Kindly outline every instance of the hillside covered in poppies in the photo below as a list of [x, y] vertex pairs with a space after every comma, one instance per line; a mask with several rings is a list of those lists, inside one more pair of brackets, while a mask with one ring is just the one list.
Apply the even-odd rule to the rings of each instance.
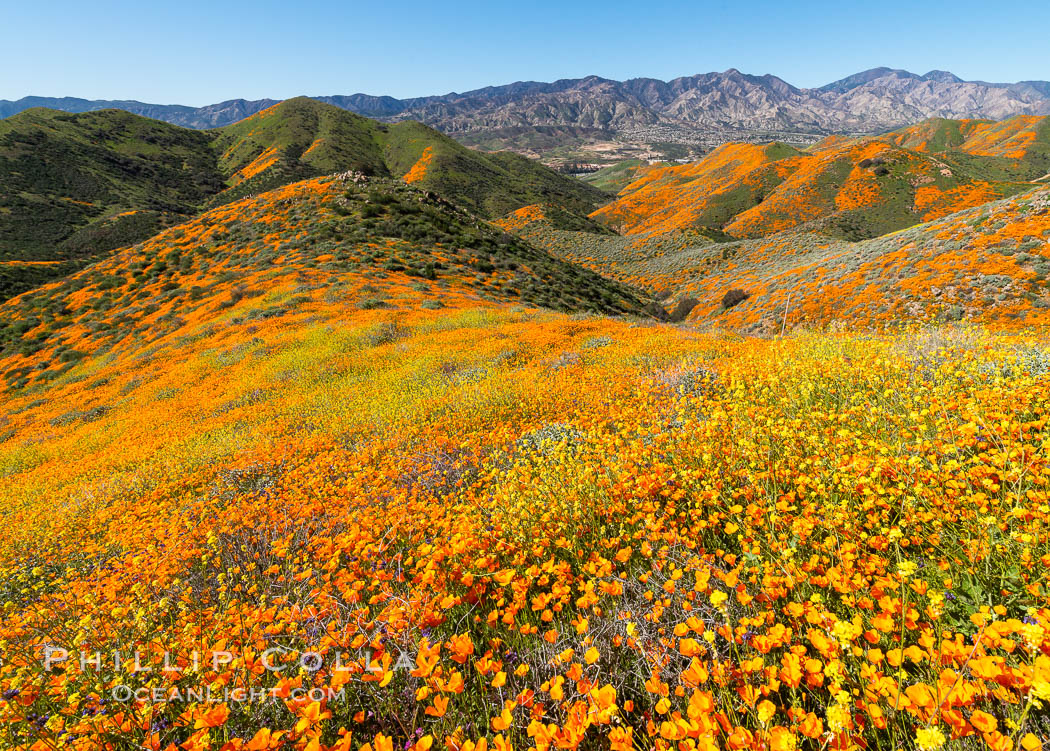
[[[187, 131], [118, 112], [66, 115], [30, 110], [0, 123], [3, 269], [55, 266], [41, 277], [22, 276], [0, 304], [0, 744], [11, 751], [717, 751], [836, 751], [880, 749], [1042, 751], [1050, 737], [1050, 312], [1050, 195], [1046, 121], [926, 122], [872, 139], [830, 138], [808, 151], [781, 144], [726, 144], [699, 162], [678, 166], [629, 164], [598, 179], [607, 188], [630, 176], [618, 197], [515, 155], [475, 153], [416, 123], [383, 124], [308, 100], [291, 100], [217, 131]], [[107, 233], [108, 226], [142, 211], [157, 221]]]
[[541, 207], [526, 207], [501, 220], [500, 225], [558, 256], [650, 293], [667, 308], [695, 322], [769, 334], [798, 326], [880, 326], [904, 320], [943, 321], [975, 320], [1010, 325], [1045, 325], [1050, 304], [1050, 188], [1029, 187], [1025, 192], [872, 239], [852, 243], [809, 228], [791, 229], [762, 238], [739, 240], [707, 231], [688, 230], [620, 236], [561, 230], [551, 225]]
[[788, 229], [807, 227], [850, 240], [867, 239], [1027, 190], [1033, 182], [1050, 176], [1050, 118], [1021, 116], [1001, 122], [933, 120], [876, 137], [852, 138], [833, 136], [803, 151], [784, 144], [727, 143], [697, 162], [675, 166], [655, 166], [638, 170], [614, 201], [599, 209], [593, 217], [625, 234], [656, 233], [699, 227], [719, 230], [735, 238], [763, 237]]

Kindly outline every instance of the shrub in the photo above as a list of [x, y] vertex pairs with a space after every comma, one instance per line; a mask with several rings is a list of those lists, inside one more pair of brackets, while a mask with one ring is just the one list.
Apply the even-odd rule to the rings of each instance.
[[680, 322], [686, 319], [689, 313], [700, 303], [696, 298], [686, 296], [680, 299], [670, 315], [671, 322]]
[[643, 308], [641, 312], [645, 315], [661, 321], [665, 321], [669, 320], [669, 316], [667, 312], [659, 303], [652, 301]]
[[410, 330], [402, 326], [395, 322], [384, 322], [378, 324], [365, 335], [365, 342], [372, 347], [390, 343], [410, 335]]
[[220, 303], [220, 309], [224, 309], [232, 307], [245, 297], [245, 288], [242, 286], [237, 286], [231, 290], [228, 298]]
[[746, 300], [750, 295], [741, 289], [731, 289], [724, 294], [722, 301], [722, 307], [725, 309], [729, 309]]

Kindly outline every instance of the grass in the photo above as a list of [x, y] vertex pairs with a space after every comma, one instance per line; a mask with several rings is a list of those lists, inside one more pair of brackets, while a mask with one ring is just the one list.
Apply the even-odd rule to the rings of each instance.
[[581, 176], [581, 180], [609, 193], [618, 193], [635, 179], [636, 175], [647, 165], [641, 159], [628, 159], [611, 166], [604, 167], [594, 172]]

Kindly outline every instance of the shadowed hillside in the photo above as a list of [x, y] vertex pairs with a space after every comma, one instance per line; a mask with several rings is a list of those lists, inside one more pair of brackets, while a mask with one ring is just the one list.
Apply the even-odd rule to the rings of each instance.
[[69, 115], [55, 111], [34, 109], [0, 122], [0, 260], [58, 262], [90, 257], [150, 235], [197, 209], [208, 198], [225, 187], [207, 133], [187, 130], [115, 110]]

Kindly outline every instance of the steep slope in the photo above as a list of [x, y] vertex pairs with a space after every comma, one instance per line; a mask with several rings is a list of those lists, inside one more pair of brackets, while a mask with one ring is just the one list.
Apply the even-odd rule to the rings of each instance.
[[[852, 243], [801, 229], [755, 239], [713, 242], [682, 231], [605, 237], [589, 233], [554, 229], [539, 213], [519, 212], [503, 224], [533, 244], [604, 275], [651, 291], [670, 308], [679, 308], [694, 321], [741, 330], [769, 333], [800, 325], [866, 327], [914, 319], [951, 320], [967, 319], [1007, 325], [1050, 325], [1050, 187], [1030, 188], [1022, 194], [988, 203], [883, 236]], [[743, 296], [726, 304], [726, 294], [739, 289]]]
[[[183, 129], [116, 110], [70, 115], [34, 108], [0, 123], [0, 260], [62, 260], [78, 252], [78, 238], [71, 236], [73, 229], [122, 212], [150, 212], [156, 227], [163, 214], [187, 214], [223, 187], [207, 133]], [[122, 225], [143, 224], [143, 219], [127, 214], [107, 228], [113, 239], [108, 242], [120, 244]], [[97, 244], [104, 247], [108, 241], [100, 237]]]
[[118, 247], [135, 243], [203, 209], [304, 179], [344, 171], [409, 179], [488, 218], [542, 200], [583, 216], [608, 198], [603, 192], [552, 171], [535, 162], [507, 154], [484, 155], [469, 150], [428, 127], [408, 122], [390, 126], [302, 97], [280, 103], [231, 126], [201, 133], [114, 110], [69, 115], [45, 110], [30, 110], [0, 123], [0, 300], [67, 272]]
[[0, 354], [9, 387], [56, 379], [85, 357], [103, 350], [114, 352], [140, 351], [189, 335], [209, 325], [243, 324], [346, 307], [361, 309], [470, 306], [506, 302], [574, 311], [640, 313], [645, 301], [628, 288], [560, 260], [492, 227], [445, 200], [394, 179], [354, 177], [317, 177], [219, 207], [60, 280], [17, 297], [0, 306]]
[[997, 84], [963, 81], [941, 70], [919, 75], [906, 71], [881, 68], [863, 72], [818, 89], [798, 88], [773, 75], [752, 76], [735, 69], [683, 77], [668, 81], [644, 78], [619, 82], [592, 76], [549, 83], [522, 82], [461, 93], [405, 100], [361, 95], [324, 98], [359, 113], [388, 120], [417, 119], [451, 134], [530, 126], [596, 127], [614, 133], [643, 131], [658, 124], [684, 130], [793, 131], [812, 133], [845, 132], [872, 132], [900, 126], [931, 117], [1000, 119], [1020, 114], [1050, 115], [1050, 97], [1039, 83]]
[[830, 137], [805, 152], [778, 145], [727, 144], [696, 163], [645, 170], [620, 192], [616, 200], [596, 211], [592, 216], [627, 234], [673, 231], [689, 227], [712, 227], [735, 237], [761, 237], [803, 225], [849, 239], [873, 237], [1025, 190], [1050, 167], [1050, 118], [1021, 117], [999, 123], [937, 120], [875, 137], [857, 139]]
[[626, 234], [670, 231], [693, 227], [719, 228], [729, 223], [737, 214], [755, 205], [795, 169], [803, 158], [802, 152], [782, 144], [759, 145], [735, 143], [724, 145], [702, 159], [691, 164], [643, 168], [639, 170], [637, 178], [622, 189], [616, 200], [594, 212], [593, 217]]
[[185, 218], [225, 186], [206, 133], [179, 128], [116, 110], [73, 115], [32, 108], [0, 123], [0, 300], [54, 277], [60, 276], [113, 249], [140, 240]]
[[739, 214], [722, 229], [736, 237], [762, 237], [813, 222], [813, 229], [854, 240], [874, 237], [1027, 189], [1028, 183], [990, 180], [980, 172], [974, 173], [960, 165], [949, 164], [940, 158], [894, 147], [880, 140], [864, 139], [799, 160], [797, 168], [761, 202]]

